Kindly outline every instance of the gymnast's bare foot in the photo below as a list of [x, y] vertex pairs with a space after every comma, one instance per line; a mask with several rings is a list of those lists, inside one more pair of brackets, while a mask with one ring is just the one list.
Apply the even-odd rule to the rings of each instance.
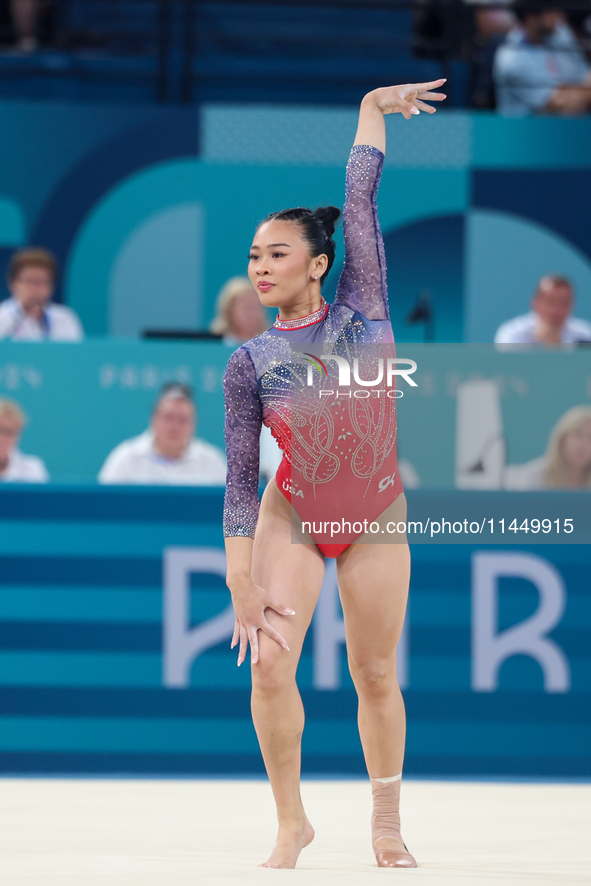
[[302, 825], [280, 826], [276, 843], [268, 860], [259, 866], [268, 868], [289, 869], [295, 868], [301, 850], [312, 842], [316, 833], [309, 821], [305, 819]]

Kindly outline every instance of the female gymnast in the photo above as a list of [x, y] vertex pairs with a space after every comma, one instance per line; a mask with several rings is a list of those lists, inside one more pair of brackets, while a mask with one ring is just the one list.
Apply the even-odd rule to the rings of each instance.
[[[249, 643], [251, 654], [253, 720], [277, 807], [279, 835], [265, 867], [294, 868], [301, 850], [311, 842], [315, 833], [304, 811], [300, 793], [300, 765], [304, 712], [295, 677], [302, 646], [321, 589], [325, 556], [337, 557], [337, 573], [345, 624], [348, 663], [359, 701], [358, 726], [373, 795], [372, 844], [379, 867], [416, 867], [400, 834], [399, 799], [405, 737], [405, 711], [396, 676], [396, 648], [404, 620], [410, 571], [408, 543], [374, 544], [370, 536], [360, 538], [361, 544], [326, 544], [312, 540], [292, 545], [292, 494], [313, 494], [318, 514], [339, 489], [354, 484], [353, 464], [328, 452], [325, 440], [319, 447], [320, 455], [311, 467], [289, 444], [296, 424], [284, 393], [289, 381], [293, 344], [329, 350], [340, 344], [391, 343], [383, 243], [377, 217], [376, 197], [385, 151], [385, 114], [400, 112], [405, 118], [436, 110], [425, 102], [443, 100], [445, 95], [434, 91], [446, 81], [436, 82], [379, 88], [367, 94], [361, 102], [357, 132], [347, 168], [346, 199], [343, 215], [346, 256], [334, 304], [326, 304], [320, 292], [334, 259], [333, 231], [339, 211], [331, 206], [312, 211], [300, 208], [274, 213], [257, 228], [249, 258], [249, 275], [264, 305], [280, 309], [272, 328], [238, 348], [230, 357], [224, 378], [228, 472], [224, 512], [224, 532], [228, 563], [227, 578], [236, 616], [232, 647], [239, 643], [238, 665], [244, 661]], [[405, 501], [395, 464], [395, 425], [380, 464], [387, 467], [387, 482], [378, 482], [381, 472], [364, 475], [363, 517], [387, 513], [405, 519]], [[268, 483], [258, 510], [259, 438], [262, 423], [269, 425], [285, 454], [276, 477]]]

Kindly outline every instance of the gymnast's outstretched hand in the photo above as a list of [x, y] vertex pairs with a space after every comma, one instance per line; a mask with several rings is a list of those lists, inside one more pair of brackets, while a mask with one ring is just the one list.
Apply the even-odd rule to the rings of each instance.
[[437, 110], [427, 102], [440, 102], [446, 99], [446, 94], [432, 91], [446, 83], [445, 78], [429, 82], [381, 87], [366, 94], [361, 103], [358, 126], [354, 145], [369, 144], [385, 153], [385, 137], [384, 114], [400, 113], [408, 120], [424, 111], [432, 115]]
[[416, 84], [409, 84], [379, 88], [370, 93], [378, 107], [383, 114], [402, 113], [406, 119], [410, 119], [411, 115], [417, 115], [422, 111], [432, 114], [437, 110], [425, 102], [430, 101], [440, 102], [446, 99], [446, 94], [432, 91], [446, 83], [445, 79]]

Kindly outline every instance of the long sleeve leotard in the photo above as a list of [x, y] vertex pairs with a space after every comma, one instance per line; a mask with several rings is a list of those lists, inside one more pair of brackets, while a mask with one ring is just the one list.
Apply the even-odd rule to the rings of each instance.
[[[224, 536], [254, 536], [258, 518], [259, 444], [261, 425], [267, 424], [284, 452], [284, 465], [288, 465], [291, 499], [301, 519], [375, 519], [402, 491], [396, 464], [396, 419], [394, 401], [383, 396], [365, 400], [343, 399], [335, 388], [335, 398], [325, 396], [311, 415], [308, 396], [299, 401], [296, 389], [310, 393], [305, 385], [307, 366], [300, 361], [300, 372], [294, 372], [298, 351], [352, 355], [361, 346], [372, 345], [389, 348], [388, 355], [393, 355], [393, 335], [389, 317], [384, 246], [378, 221], [376, 197], [383, 164], [383, 153], [369, 145], [357, 145], [352, 149], [347, 168], [343, 223], [345, 242], [345, 261], [334, 302], [307, 317], [286, 321], [276, 320], [272, 328], [241, 346], [230, 356], [224, 377], [226, 413], [225, 432], [228, 468], [224, 510]], [[334, 380], [324, 379], [324, 388], [334, 387]], [[316, 542], [327, 537], [313, 533]], [[361, 533], [351, 531], [349, 541]]]

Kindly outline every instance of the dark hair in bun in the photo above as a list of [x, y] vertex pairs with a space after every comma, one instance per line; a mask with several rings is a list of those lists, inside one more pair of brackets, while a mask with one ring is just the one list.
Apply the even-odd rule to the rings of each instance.
[[336, 223], [341, 214], [340, 210], [333, 206], [320, 207], [313, 211], [308, 208], [300, 207], [288, 209], [270, 214], [261, 224], [272, 220], [291, 221], [298, 224], [309, 247], [311, 256], [316, 257], [322, 254], [326, 254], [328, 259], [327, 269], [321, 278], [322, 286], [334, 262], [336, 246], [333, 237]]

